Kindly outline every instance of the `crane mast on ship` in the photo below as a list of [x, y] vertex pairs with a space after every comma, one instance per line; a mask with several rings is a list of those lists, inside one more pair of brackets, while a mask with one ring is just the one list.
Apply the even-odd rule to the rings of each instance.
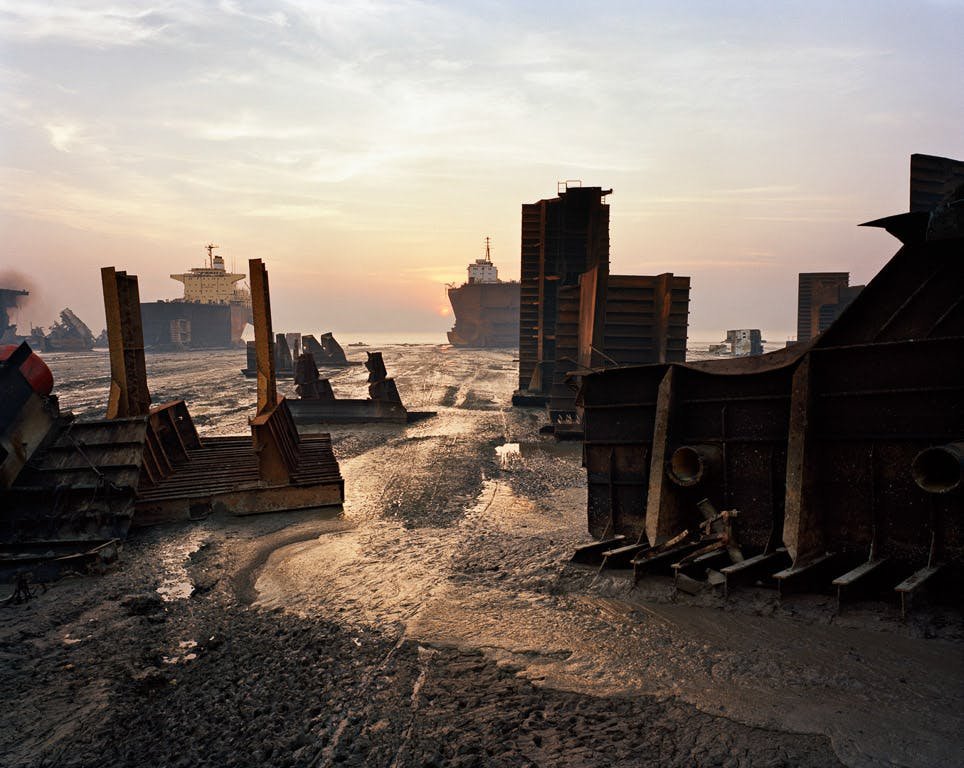
[[206, 247], [208, 254], [209, 260], [208, 267], [213, 269], [213, 250], [220, 247], [218, 244], [208, 243]]

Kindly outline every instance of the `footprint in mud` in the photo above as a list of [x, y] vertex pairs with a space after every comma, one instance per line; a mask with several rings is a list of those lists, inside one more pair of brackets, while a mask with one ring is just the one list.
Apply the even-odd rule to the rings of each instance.
[[493, 408], [495, 405], [494, 401], [490, 398], [480, 395], [473, 390], [468, 390], [462, 400], [457, 407], [472, 410], [484, 410]]
[[448, 386], [439, 402], [440, 405], [446, 407], [451, 407], [455, 405], [457, 393], [459, 388], [456, 386]]

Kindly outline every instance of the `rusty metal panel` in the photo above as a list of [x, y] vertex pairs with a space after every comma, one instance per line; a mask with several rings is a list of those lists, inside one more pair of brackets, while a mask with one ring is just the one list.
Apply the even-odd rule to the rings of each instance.
[[[549, 409], [552, 422], [579, 417], [574, 398], [580, 375], [591, 367], [623, 366], [662, 362], [680, 362], [684, 361], [688, 321], [689, 278], [666, 273], [656, 276], [608, 275], [608, 265], [601, 265], [581, 275], [578, 295], [573, 288], [560, 288], [559, 322], [556, 339], [558, 364], [555, 371]], [[577, 314], [579, 325], [574, 335], [571, 324]], [[572, 371], [577, 374], [571, 382], [566, 380]], [[573, 343], [580, 345], [574, 354]]]
[[555, 364], [549, 392], [549, 415], [552, 422], [573, 417], [575, 413], [575, 388], [568, 380], [568, 374], [578, 368], [578, 338], [580, 314], [580, 286], [574, 285], [561, 287], [558, 292], [558, 305], [555, 342]]
[[656, 276], [609, 275], [607, 282], [604, 312], [604, 331], [599, 348], [605, 352], [606, 361], [595, 364], [635, 365], [662, 362], [681, 362], [685, 360], [686, 343], [688, 331], [689, 277], [666, 273]]
[[137, 278], [122, 271], [118, 272], [112, 267], [103, 267], [101, 272], [110, 357], [111, 379], [106, 416], [110, 418], [136, 416], [146, 416], [150, 407], [150, 395], [147, 383], [143, 336]]
[[311, 435], [300, 438], [292, 470], [285, 485], [266, 484], [261, 477], [258, 457], [252, 448], [251, 439], [245, 436], [204, 438], [200, 445], [188, 451], [188, 461], [173, 474], [154, 487], [143, 489], [138, 495], [135, 525], [144, 526], [166, 521], [202, 516], [213, 511], [224, 511], [239, 515], [341, 504], [344, 499], [344, 486], [328, 435]]
[[[555, 198], [523, 207], [523, 252], [520, 321], [520, 389], [548, 395], [552, 384], [556, 357], [556, 329], [559, 307], [558, 291], [561, 287], [578, 285], [580, 274], [609, 261], [609, 208], [604, 199], [611, 191], [596, 187], [568, 187]], [[538, 230], [534, 229], [538, 210]], [[533, 317], [531, 310], [533, 303], [536, 310]]]
[[124, 537], [131, 522], [148, 427], [144, 416], [87, 422], [60, 420], [51, 441], [42, 448], [20, 474], [4, 499], [0, 539], [23, 550], [48, 545], [61, 549], [79, 543], [95, 543]]
[[272, 329], [268, 275], [261, 259], [249, 259], [249, 270], [251, 285], [253, 319], [257, 365], [257, 416], [262, 415], [266, 410], [275, 406], [277, 398], [274, 339]]
[[673, 403], [663, 463], [652, 466], [651, 473], [662, 472], [661, 499], [654, 499], [651, 485], [650, 511], [660, 504], [664, 519], [650, 523], [657, 541], [698, 524], [701, 517], [696, 503], [707, 497], [718, 509], [738, 509], [741, 544], [753, 550], [766, 550], [779, 541], [782, 528], [786, 467], [786, 448], [789, 425], [791, 365], [751, 374], [715, 373], [711, 367], [700, 370], [679, 365], [675, 370]]
[[603, 346], [605, 330], [606, 304], [607, 289], [609, 285], [608, 276], [608, 262], [586, 271], [579, 279], [579, 320], [577, 366], [585, 370], [606, 365], [599, 351]]
[[583, 380], [576, 403], [583, 409], [584, 442], [583, 447], [583, 462], [587, 472], [588, 500], [588, 524], [590, 533], [598, 538], [622, 534], [635, 541], [644, 533], [652, 445], [657, 403], [656, 393], [667, 367], [654, 365], [642, 367], [614, 369], [588, 376]]
[[907, 562], [926, 563], [934, 531], [929, 521], [934, 506], [956, 506], [957, 513], [944, 516], [939, 534], [943, 557], [948, 561], [964, 561], [964, 532], [959, 495], [936, 500], [915, 484], [911, 468], [916, 456], [927, 448], [952, 442], [964, 433], [964, 337], [812, 350], [809, 356], [810, 399], [804, 477], [809, 473], [808, 492], [802, 494], [787, 544], [797, 562], [808, 562], [826, 551], [865, 555], [869, 552]]
[[519, 363], [519, 389], [527, 389], [538, 359], [537, 354], [537, 335], [539, 308], [539, 269], [542, 238], [544, 205], [541, 203], [523, 204], [522, 209], [520, 296]]

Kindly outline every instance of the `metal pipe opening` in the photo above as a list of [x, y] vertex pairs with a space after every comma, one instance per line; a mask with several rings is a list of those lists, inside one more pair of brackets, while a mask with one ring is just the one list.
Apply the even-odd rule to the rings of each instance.
[[695, 485], [704, 479], [712, 470], [713, 465], [718, 462], [719, 450], [712, 446], [701, 446], [683, 445], [675, 450], [669, 462], [669, 477], [675, 484], [687, 487]]
[[911, 469], [915, 481], [920, 488], [929, 493], [947, 493], [959, 487], [964, 476], [964, 443], [959, 442], [928, 448], [920, 452], [914, 459]]

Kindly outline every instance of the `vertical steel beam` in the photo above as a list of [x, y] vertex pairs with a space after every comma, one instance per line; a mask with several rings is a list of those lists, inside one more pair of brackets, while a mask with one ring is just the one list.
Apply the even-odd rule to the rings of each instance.
[[250, 259], [249, 263], [257, 365], [257, 415], [260, 416], [277, 404], [277, 394], [274, 349], [274, 339], [272, 328], [268, 274], [261, 259]]
[[672, 303], [673, 273], [663, 273], [655, 277], [653, 285], [654, 311], [654, 325], [652, 329], [652, 337], [654, 342], [655, 362], [662, 363], [667, 362], [667, 353], [670, 328], [670, 318], [672, 310]]
[[667, 475], [666, 466], [671, 456], [670, 439], [674, 406], [674, 366], [669, 366], [660, 383], [658, 390], [653, 437], [646, 511], [646, 534], [651, 547], [661, 544], [680, 533], [679, 517], [675, 494], [670, 486], [670, 481]]
[[818, 504], [815, 497], [818, 471], [816, 442], [814, 436], [816, 417], [813, 393], [812, 355], [808, 353], [803, 358], [794, 374], [792, 381], [787, 463], [787, 474], [783, 540], [794, 566], [800, 566], [824, 554], [823, 528]]
[[110, 359], [111, 379], [106, 417], [110, 419], [135, 416], [143, 416], [149, 413], [151, 400], [147, 382], [137, 277], [111, 267], [104, 267], [101, 271]]

